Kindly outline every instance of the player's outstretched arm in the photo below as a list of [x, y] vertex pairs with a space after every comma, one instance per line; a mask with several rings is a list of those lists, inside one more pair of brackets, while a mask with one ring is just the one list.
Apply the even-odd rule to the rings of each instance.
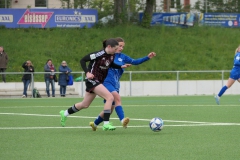
[[124, 57], [123, 59], [124, 63], [128, 63], [133, 65], [137, 65], [142, 64], [142, 63], [147, 61], [156, 56], [156, 53], [155, 52], [151, 52], [146, 56], [141, 58], [135, 59], [132, 58], [124, 54], [123, 53]]

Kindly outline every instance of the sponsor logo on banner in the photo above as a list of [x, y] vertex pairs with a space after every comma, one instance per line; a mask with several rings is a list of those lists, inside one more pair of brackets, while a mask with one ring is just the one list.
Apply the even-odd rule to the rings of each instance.
[[238, 22], [236, 21], [234, 21], [234, 26], [238, 26]]
[[55, 22], [58, 23], [94, 23], [96, 22], [96, 18], [95, 15], [82, 15], [82, 13], [78, 11], [75, 10], [73, 14], [71, 15], [55, 15]]
[[53, 14], [53, 12], [32, 12], [27, 9], [20, 19], [17, 24], [41, 24], [42, 28], [44, 28], [47, 23], [50, 19]]
[[0, 22], [3, 23], [12, 23], [13, 21], [13, 15], [4, 15], [0, 14]]

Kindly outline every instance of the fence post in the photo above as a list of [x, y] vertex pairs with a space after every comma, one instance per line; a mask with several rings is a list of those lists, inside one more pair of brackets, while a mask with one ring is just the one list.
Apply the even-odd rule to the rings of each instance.
[[82, 74], [81, 86], [82, 90], [81, 93], [82, 91], [82, 97], [84, 97], [83, 94], [84, 94], [83, 83], [84, 79], [83, 81], [84, 76], [83, 78], [84, 74], [84, 72], [80, 73]]
[[32, 83], [31, 88], [32, 94], [32, 98], [35, 98], [33, 96], [34, 84], [34, 76], [32, 72], [31, 75], [31, 85]]
[[224, 71], [222, 69], [222, 88], [224, 85]]
[[177, 73], [177, 80], [176, 78], [177, 82], [177, 95], [179, 95], [179, 71], [175, 72]]
[[132, 96], [132, 71], [130, 71], [129, 74], [130, 78], [129, 76], [130, 88], [130, 96]]

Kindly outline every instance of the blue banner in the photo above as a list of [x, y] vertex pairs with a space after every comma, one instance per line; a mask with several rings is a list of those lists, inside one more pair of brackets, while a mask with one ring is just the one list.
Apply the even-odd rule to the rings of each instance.
[[37, 28], [52, 28], [56, 27], [65, 28], [80, 28], [85, 27], [90, 28], [97, 22], [98, 18], [98, 14], [96, 9], [0, 9], [0, 26], [4, 26], [7, 28], [30, 28], [28, 27]]
[[[216, 26], [227, 27], [240, 27], [240, 14], [230, 13], [153, 13], [152, 17], [151, 26], [159, 25], [172, 26], [182, 26], [180, 27], [189, 26], [193, 26], [197, 24], [200, 25]], [[139, 14], [140, 21], [142, 21], [143, 16], [143, 12]]]
[[[161, 25], [162, 24], [166, 26], [193, 26], [195, 21], [195, 14], [191, 13], [153, 13], [152, 17], [151, 26], [157, 25]], [[143, 17], [143, 13], [140, 13], [139, 15], [140, 21], [141, 21]]]
[[199, 24], [202, 25], [216, 26], [227, 27], [240, 27], [240, 14], [230, 13], [200, 13], [199, 15], [198, 13]]

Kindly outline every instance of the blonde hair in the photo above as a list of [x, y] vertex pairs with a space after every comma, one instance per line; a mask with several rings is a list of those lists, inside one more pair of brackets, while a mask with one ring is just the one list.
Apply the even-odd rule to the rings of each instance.
[[29, 66], [33, 66], [32, 62], [29, 60], [25, 61], [29, 64], [31, 65]]
[[67, 62], [66, 61], [62, 61], [61, 64], [65, 63], [67, 66]]
[[239, 48], [240, 48], [240, 44], [236, 49], [235, 51], [235, 55], [237, 53]]

